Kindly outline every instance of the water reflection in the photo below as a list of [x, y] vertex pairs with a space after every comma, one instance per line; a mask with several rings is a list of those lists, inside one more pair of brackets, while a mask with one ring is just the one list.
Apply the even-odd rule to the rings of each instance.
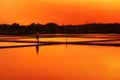
[[36, 48], [36, 53], [38, 56], [39, 50], [39, 43], [37, 43]]
[[[97, 40], [83, 41], [77, 41], [69, 42], [66, 37], [66, 42], [36, 42], [38, 43], [34, 42], [31, 42], [21, 43], [21, 40], [19, 43], [19, 40], [16, 44], [16, 41], [11, 41], [13, 42], [9, 41], [5, 42], [7, 41], [3, 42], [4, 41], [0, 42], [0, 44], [4, 45], [2, 46], [0, 46], [0, 49], [9, 48], [16, 48], [25, 47], [29, 47], [36, 46], [36, 52], [39, 52], [39, 46], [43, 46], [54, 45], [66, 44], [66, 49], [68, 44], [77, 45], [89, 45], [104, 46], [120, 46], [120, 39], [115, 39], [101, 40]], [[20, 43], [22, 45], [17, 45]]]
[[[37, 56], [39, 52], [39, 47], [42, 46], [47, 46], [56, 45], [60, 45], [56, 43], [55, 44], [53, 43], [41, 43], [37, 42], [39, 43], [33, 43], [35, 44], [30, 43], [26, 44], [27, 43], [23, 43], [20, 45], [17, 44], [19, 43], [14, 43], [14, 44], [10, 42], [2, 42], [0, 43], [4, 44], [4, 46], [0, 46], [0, 49], [5, 49], [14, 48], [18, 48], [31, 47], [35, 47], [36, 52]], [[12, 45], [7, 45], [10, 44]]]
[[[38, 42], [34, 41], [30, 41], [18, 40], [0, 40], [0, 44], [4, 46], [0, 46], [0, 49], [11, 48], [16, 48], [31, 47], [35, 47], [36, 52], [37, 56], [39, 52], [39, 47], [41, 46], [56, 45], [65, 44], [67, 50], [68, 44], [73, 45], [85, 45], [94, 46], [92, 45], [99, 46], [118, 46], [119, 48], [120, 44], [120, 39], [118, 38], [112, 39], [98, 40], [88, 40], [80, 41], [82, 40], [76, 41], [68, 41], [69, 38], [66, 37], [63, 43], [63, 41], [36, 41]], [[55, 40], [57, 39], [55, 38], [54, 38]], [[22, 45], [17, 45], [20, 44]], [[8, 46], [9, 45], [11, 46]]]
[[[0, 67], [1, 65], [0, 72], [0, 80], [120, 80], [119, 73], [120, 75], [120, 46], [120, 40], [118, 39], [101, 40], [84, 40], [84, 41], [80, 39], [72, 41], [66, 39], [66, 42], [65, 40], [60, 42], [55, 38], [53, 39], [56, 41], [46, 41], [38, 43], [34, 43], [36, 42], [31, 40], [29, 41], [15, 41], [19, 43], [12, 42], [7, 42], [9, 43], [4, 42], [0, 42]], [[116, 48], [115, 45], [119, 45]], [[65, 46], [66, 48], [68, 50], [65, 50]], [[6, 50], [1, 50], [4, 49]]]

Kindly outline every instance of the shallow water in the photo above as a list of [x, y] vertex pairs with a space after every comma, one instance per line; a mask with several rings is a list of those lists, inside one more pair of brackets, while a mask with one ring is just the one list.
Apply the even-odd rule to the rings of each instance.
[[[120, 75], [119, 77], [120, 71], [120, 47], [110, 46], [102, 46], [82, 45], [62, 44], [60, 45], [40, 45], [25, 47], [15, 48], [17, 47], [9, 48], [4, 48], [0, 49], [0, 80], [120, 80]], [[0, 45], [8, 46], [8, 44], [11, 45], [28, 45], [32, 43], [18, 43], [0, 42]], [[62, 37], [63, 38], [58, 37], [60, 38], [49, 38], [51, 39], [47, 38], [45, 41], [53, 41], [51, 40], [58, 41], [64, 41], [67, 39]], [[83, 41], [83, 38], [74, 38], [74, 40], [70, 40], [68, 37], [68, 41], [79, 41], [79, 40]], [[86, 37], [84, 40], [91, 40], [91, 38], [87, 39]], [[33, 38], [29, 38], [30, 40], [34, 40]], [[44, 38], [40, 38], [44, 40]], [[27, 40], [29, 39], [25, 39], [23, 40]], [[93, 39], [96, 40], [96, 38]]]

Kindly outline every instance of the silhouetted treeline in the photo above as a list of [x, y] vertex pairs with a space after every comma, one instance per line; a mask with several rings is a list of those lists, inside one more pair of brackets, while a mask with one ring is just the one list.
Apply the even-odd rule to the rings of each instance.
[[25, 26], [26, 25], [20, 25], [16, 23], [15, 23], [11, 25], [7, 24], [1, 24], [0, 27], [0, 34], [33, 34], [37, 32], [39, 32], [41, 34], [119, 34], [120, 32], [120, 24], [116, 23], [112, 24], [98, 24], [94, 23], [90, 24], [78, 25], [60, 25], [53, 23], [48, 23], [44, 25], [42, 24], [37, 24], [33, 23], [29, 25]]

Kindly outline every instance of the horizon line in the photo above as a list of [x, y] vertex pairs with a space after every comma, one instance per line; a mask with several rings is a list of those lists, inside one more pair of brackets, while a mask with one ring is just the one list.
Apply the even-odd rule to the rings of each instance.
[[120, 22], [113, 22], [101, 23], [93, 22], [89, 23], [85, 23], [75, 24], [69, 24], [71, 23], [67, 24], [60, 24], [53, 22], [41, 23], [37, 23], [33, 22], [29, 24], [22, 24], [15, 22], [11, 23], [0, 23], [0, 25], [6, 24], [7, 25], [19, 24], [20, 25], [27, 26], [33, 24], [37, 25], [38, 24], [45, 25], [51, 23], [56, 24], [60, 26], [65, 25], [80, 25], [93, 24], [120, 24]]

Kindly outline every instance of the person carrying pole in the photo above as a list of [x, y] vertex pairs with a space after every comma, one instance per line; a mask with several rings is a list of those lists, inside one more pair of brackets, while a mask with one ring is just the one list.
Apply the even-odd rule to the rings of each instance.
[[40, 33], [36, 32], [36, 38], [38, 44], [39, 42], [39, 34]]

